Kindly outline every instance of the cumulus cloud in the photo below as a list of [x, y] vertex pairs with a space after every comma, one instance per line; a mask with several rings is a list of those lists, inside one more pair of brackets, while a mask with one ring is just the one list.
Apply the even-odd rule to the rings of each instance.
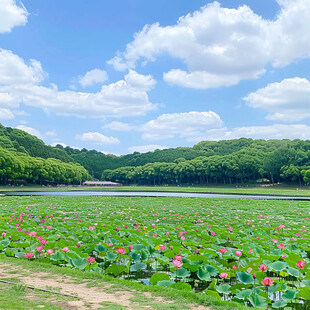
[[309, 139], [310, 131], [310, 126], [303, 124], [272, 124], [274, 125], [261, 126], [236, 127], [231, 130], [227, 130], [227, 128], [222, 128], [218, 130], [214, 130], [213, 132], [208, 132], [208, 135], [194, 137], [196, 138], [191, 141], [198, 142], [204, 140], [211, 140], [215, 141], [222, 140], [236, 139], [244, 137], [246, 138], [261, 139], [266, 139], [264, 140], [273, 139]]
[[40, 62], [36, 60], [31, 59], [27, 65], [24, 60], [9, 50], [1, 49], [0, 47], [0, 85], [14, 85], [35, 84], [39, 83], [44, 80], [47, 74], [43, 70]]
[[[60, 145], [64, 148], [67, 147], [68, 145], [62, 142], [56, 142], [58, 141], [54, 142], [50, 145], [54, 147], [56, 147], [54, 146]], [[74, 146], [69, 146], [70, 148], [74, 149], [81, 150], [81, 148]]]
[[136, 129], [136, 127], [127, 123], [117, 121], [113, 121], [113, 122], [107, 124], [101, 127], [104, 129], [109, 129], [115, 131], [130, 131]]
[[0, 119], [3, 120], [9, 120], [14, 118], [14, 115], [11, 110], [4, 108], [0, 108]]
[[278, 0], [280, 10], [275, 20], [267, 20], [254, 13], [246, 4], [235, 9], [224, 8], [217, 2], [211, 3], [192, 13], [181, 17], [175, 25], [163, 27], [158, 24], [147, 25], [139, 32], [134, 35], [134, 40], [127, 45], [124, 52], [118, 52], [115, 57], [108, 61], [116, 70], [124, 70], [128, 68], [135, 68], [138, 61], [154, 61], [161, 55], [167, 54], [184, 62], [187, 67], [187, 71], [174, 68], [164, 74], [164, 80], [170, 84], [186, 87], [197, 88], [209, 88], [234, 85], [245, 79], [255, 79], [264, 74], [266, 64], [270, 62], [275, 66], [285, 65], [299, 58], [310, 56], [310, 34], [309, 30], [310, 4], [309, 0]]
[[109, 144], [119, 144], [120, 142], [118, 138], [114, 137], [108, 137], [100, 133], [96, 132], [88, 132], [80, 135], [76, 135], [75, 139], [82, 141], [90, 142], [94, 144], [106, 145]]
[[213, 74], [203, 71], [196, 71], [189, 73], [185, 71], [177, 69], [174, 69], [166, 73], [164, 73], [163, 78], [168, 84], [186, 87], [200, 89], [210, 88], [214, 88], [222, 86], [229, 86], [233, 85], [238, 84], [239, 80], [236, 76], [230, 75], [232, 76]]
[[222, 128], [223, 123], [220, 117], [216, 113], [211, 111], [207, 112], [201, 112], [191, 111], [193, 112], [181, 113], [163, 114], [156, 119], [149, 121], [142, 126], [141, 131], [143, 131], [142, 138], [148, 140], [155, 140], [172, 138], [177, 136], [185, 139], [190, 142], [194, 137], [204, 135], [207, 131]]
[[42, 136], [40, 132], [34, 128], [27, 126], [23, 125], [19, 125], [14, 128], [16, 128], [24, 131], [30, 134], [35, 136], [40, 139], [42, 139]]
[[285, 79], [278, 83], [272, 83], [263, 88], [259, 89], [255, 92], [250, 93], [247, 97], [244, 98], [248, 105], [254, 108], [261, 108], [268, 112], [267, 119], [271, 120], [286, 121], [298, 121], [310, 117], [310, 112], [309, 108], [310, 102], [310, 81], [304, 78], [294, 77], [296, 78]]
[[144, 115], [148, 112], [156, 109], [156, 105], [149, 101], [148, 92], [156, 83], [154, 79], [149, 75], [143, 75], [131, 70], [125, 75], [124, 79], [107, 85], [102, 86], [100, 91], [96, 92], [80, 92], [68, 90], [59, 91], [57, 85], [53, 84], [48, 87], [39, 84], [43, 80], [46, 75], [41, 66], [40, 62], [32, 59], [28, 65], [18, 56], [9, 51], [1, 49], [0, 52], [0, 107], [18, 107], [20, 103], [30, 106], [40, 108], [47, 112], [53, 112], [60, 115], [72, 115], [80, 117], [92, 117], [96, 118], [134, 116]]
[[22, 26], [26, 24], [27, 22], [28, 13], [26, 9], [21, 2], [18, 6], [15, 0], [1, 0], [0, 11], [0, 33], [12, 32], [10, 31], [16, 26]]
[[128, 151], [131, 153], [137, 152], [141, 153], [152, 152], [156, 150], [156, 149], [163, 150], [163, 149], [167, 149], [167, 147], [159, 145], [156, 145], [152, 144], [153, 145], [134, 146], [128, 148]]
[[105, 82], [108, 78], [106, 71], [99, 69], [93, 69], [85, 74], [84, 76], [80, 76], [78, 79], [79, 83], [84, 87], [85, 87]]

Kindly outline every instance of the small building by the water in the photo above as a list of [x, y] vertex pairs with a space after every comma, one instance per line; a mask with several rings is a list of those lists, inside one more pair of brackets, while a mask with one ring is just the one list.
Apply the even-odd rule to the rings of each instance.
[[114, 182], [108, 181], [86, 181], [82, 184], [85, 186], [93, 186], [110, 187], [115, 187], [122, 186], [122, 184]]

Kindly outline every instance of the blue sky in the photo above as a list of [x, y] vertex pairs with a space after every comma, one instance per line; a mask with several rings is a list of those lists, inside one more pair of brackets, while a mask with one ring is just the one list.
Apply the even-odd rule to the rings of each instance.
[[93, 149], [117, 155], [168, 147], [191, 146], [202, 140], [218, 140], [245, 137], [268, 139], [277, 138], [308, 139], [310, 135], [310, 31], [310, 2], [306, 0], [190, 1], [186, 0], [154, 1], [130, 0], [101, 1], [65, 0], [24, 1], [0, 0], [0, 122], [6, 126], [16, 127], [36, 135], [48, 144], [54, 145], [58, 143], [75, 147]]

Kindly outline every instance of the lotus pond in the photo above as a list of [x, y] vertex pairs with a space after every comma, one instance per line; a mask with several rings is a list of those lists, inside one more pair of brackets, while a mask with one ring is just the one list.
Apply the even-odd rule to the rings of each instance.
[[76, 268], [90, 272], [110, 275], [131, 280], [143, 282], [147, 285], [167, 286], [181, 290], [191, 290], [209, 295], [211, 298], [239, 302], [249, 307], [293, 309], [309, 309], [310, 291], [310, 202], [184, 198], [106, 197], [0, 197], [0, 255], [14, 257], [35, 262], [45, 262], [63, 267]]

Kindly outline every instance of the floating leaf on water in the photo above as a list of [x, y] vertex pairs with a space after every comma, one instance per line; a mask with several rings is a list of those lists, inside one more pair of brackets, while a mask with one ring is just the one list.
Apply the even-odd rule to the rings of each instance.
[[237, 272], [236, 275], [237, 279], [241, 282], [245, 284], [252, 284], [254, 283], [254, 279], [252, 275], [246, 272], [242, 271], [243, 272]]
[[157, 283], [157, 282], [166, 280], [170, 280], [170, 275], [166, 273], [156, 273], [152, 275], [150, 279], [150, 284], [156, 285]]

